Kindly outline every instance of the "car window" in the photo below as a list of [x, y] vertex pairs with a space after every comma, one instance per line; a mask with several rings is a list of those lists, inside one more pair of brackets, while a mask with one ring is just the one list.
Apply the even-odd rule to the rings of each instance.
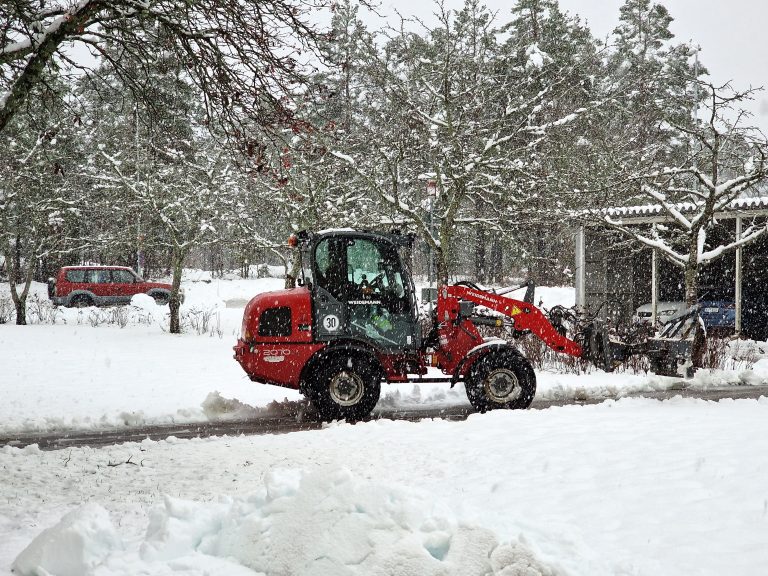
[[126, 270], [112, 270], [112, 283], [134, 283], [135, 281], [134, 275], [130, 272]]
[[84, 282], [85, 276], [85, 270], [80, 269], [78, 270], [67, 270], [65, 277], [68, 282], [79, 283]]
[[101, 270], [91, 269], [86, 271], [85, 280], [88, 283], [93, 283], [97, 284], [104, 283], [109, 283], [110, 279], [109, 270]]

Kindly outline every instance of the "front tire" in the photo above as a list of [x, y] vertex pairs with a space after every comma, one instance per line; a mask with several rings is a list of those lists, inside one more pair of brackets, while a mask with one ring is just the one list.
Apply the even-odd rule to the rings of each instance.
[[316, 405], [322, 419], [328, 421], [340, 419], [360, 420], [368, 416], [379, 400], [381, 379], [379, 371], [371, 360], [361, 355], [336, 354], [322, 361], [314, 377], [311, 398]]
[[465, 380], [465, 385], [467, 396], [474, 409], [479, 412], [496, 409], [525, 409], [529, 407], [533, 400], [536, 390], [536, 380], [534, 371], [530, 363], [521, 355], [512, 349], [508, 348], [489, 352], [473, 363]]

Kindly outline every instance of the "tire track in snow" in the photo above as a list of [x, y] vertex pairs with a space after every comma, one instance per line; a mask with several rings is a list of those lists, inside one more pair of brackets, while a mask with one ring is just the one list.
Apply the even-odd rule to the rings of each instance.
[[[302, 410], [298, 413], [241, 420], [143, 426], [94, 430], [75, 430], [51, 432], [41, 434], [29, 433], [0, 436], [0, 446], [7, 445], [18, 447], [36, 444], [43, 450], [52, 450], [84, 446], [96, 447], [129, 442], [139, 442], [145, 439], [159, 440], [170, 437], [183, 438], [269, 434], [280, 434], [321, 429], [324, 424]], [[762, 396], [768, 397], [768, 386], [731, 386], [721, 388], [675, 389], [627, 394], [623, 397], [640, 397], [661, 400], [667, 400], [677, 396], [715, 401], [726, 399], [756, 399]], [[473, 412], [468, 406], [455, 406], [414, 409], [396, 409], [376, 410], [366, 421], [378, 419], [416, 421], [427, 419], [465, 420]], [[607, 400], [603, 398], [591, 398], [577, 399], [570, 398], [559, 400], [534, 400], [531, 409], [545, 409], [556, 406], [597, 404]]]

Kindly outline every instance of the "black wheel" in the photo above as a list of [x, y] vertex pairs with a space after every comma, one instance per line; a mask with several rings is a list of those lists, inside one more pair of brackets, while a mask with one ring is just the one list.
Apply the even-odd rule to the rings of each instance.
[[170, 295], [163, 293], [153, 293], [152, 297], [157, 305], [165, 305], [169, 303], [170, 299]]
[[316, 370], [313, 380], [312, 391], [308, 395], [316, 405], [322, 419], [327, 420], [345, 419], [358, 420], [367, 417], [378, 402], [380, 394], [380, 373], [373, 361], [361, 355], [336, 354], [322, 361]]
[[83, 295], [79, 295], [74, 297], [71, 301], [70, 306], [77, 308], [83, 308], [93, 306], [93, 301], [89, 296]]
[[512, 349], [502, 349], [489, 352], [476, 361], [471, 367], [465, 382], [467, 396], [474, 409], [481, 412], [494, 409], [524, 409], [529, 407], [535, 395], [536, 387], [536, 380], [533, 368], [525, 358]]

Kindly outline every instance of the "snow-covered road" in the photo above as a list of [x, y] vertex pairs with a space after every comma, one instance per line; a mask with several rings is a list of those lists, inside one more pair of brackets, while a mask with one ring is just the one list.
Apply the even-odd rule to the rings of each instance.
[[[768, 557], [768, 399], [727, 401], [625, 399], [596, 405], [474, 415], [464, 422], [379, 422], [331, 425], [322, 430], [288, 435], [148, 442], [99, 449], [79, 448], [50, 452], [6, 447], [0, 451], [3, 491], [0, 507], [0, 574], [5, 576], [17, 555], [44, 529], [87, 502], [73, 526], [52, 530], [19, 560], [21, 568], [40, 562], [53, 574], [51, 562], [69, 562], [84, 574], [265, 574], [272, 575], [403, 574], [532, 574], [609, 575], [763, 575]], [[531, 572], [513, 571], [515, 561], [530, 567]]]
[[[87, 322], [19, 327], [0, 324], [0, 392], [4, 400], [0, 405], [0, 437], [16, 432], [39, 432], [226, 420], [257, 415], [256, 408], [264, 408], [275, 402], [298, 401], [303, 398], [297, 391], [250, 382], [233, 358], [232, 348], [241, 311], [224, 309], [216, 312], [221, 315], [222, 335], [169, 335], [155, 325], [134, 325], [123, 328], [108, 325], [92, 327]], [[632, 392], [662, 390], [675, 385], [678, 380], [651, 375], [620, 373], [567, 374], [538, 371], [537, 400], [558, 400], [570, 398], [615, 398]], [[384, 386], [380, 408], [469, 406], [463, 387], [422, 383]], [[741, 384], [752, 385], [768, 384], [768, 360], [762, 360], [754, 369], [702, 374], [691, 384], [701, 387]]]
[[[0, 446], [7, 445], [19, 448], [35, 444], [44, 450], [61, 449], [86, 446], [95, 447], [131, 442], [139, 442], [145, 439], [161, 440], [171, 436], [187, 439], [226, 435], [231, 436], [265, 434], [277, 434], [320, 429], [323, 425], [317, 414], [306, 401], [272, 403], [269, 408], [254, 410], [252, 415], [245, 419], [205, 422], [114, 427], [96, 429], [17, 433], [0, 434]], [[625, 393], [624, 398], [649, 398], [659, 400], [671, 400], [677, 397], [699, 399], [712, 401], [768, 397], [768, 386], [729, 386], [717, 388], [689, 388]], [[398, 420], [414, 422], [430, 419], [458, 421], [465, 419], [475, 411], [469, 405], [437, 406], [427, 404], [423, 406], [401, 407], [390, 407], [382, 406], [375, 409], [368, 420]], [[597, 404], [606, 400], [595, 398], [580, 399], [562, 398], [554, 400], [535, 399], [531, 405], [531, 410], [541, 410], [569, 405]]]

